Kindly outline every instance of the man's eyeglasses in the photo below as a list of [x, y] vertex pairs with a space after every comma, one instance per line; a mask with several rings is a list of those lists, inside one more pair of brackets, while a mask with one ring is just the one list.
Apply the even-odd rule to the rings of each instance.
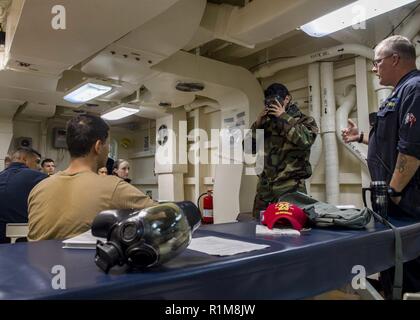
[[392, 54], [386, 56], [378, 59], [373, 60], [372, 62], [374, 67], [376, 68], [378, 65], [380, 63], [385, 59], [390, 57], [394, 55], [396, 53], [392, 53]]
[[41, 159], [38, 158], [35, 160], [36, 164], [40, 164], [41, 163]]

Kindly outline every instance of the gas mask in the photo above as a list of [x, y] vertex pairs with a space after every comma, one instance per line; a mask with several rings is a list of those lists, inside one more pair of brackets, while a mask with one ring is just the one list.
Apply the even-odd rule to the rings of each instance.
[[95, 264], [106, 273], [113, 267], [117, 265], [121, 266], [125, 264], [132, 268], [141, 269], [157, 266], [166, 262], [181, 253], [190, 243], [193, 231], [200, 225], [201, 217], [199, 210], [192, 202], [185, 201], [176, 203], [164, 203], [141, 210], [106, 210], [99, 213], [95, 218], [92, 225], [92, 234], [97, 237], [107, 238], [106, 242], [98, 241], [96, 248]]

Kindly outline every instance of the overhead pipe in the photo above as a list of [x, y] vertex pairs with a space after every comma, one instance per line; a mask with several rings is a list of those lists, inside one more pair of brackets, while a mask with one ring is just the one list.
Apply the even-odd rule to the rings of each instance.
[[392, 91], [392, 87], [384, 86], [380, 85], [379, 80], [379, 78], [374, 74], [372, 74], [372, 82], [373, 88], [375, 92], [377, 97], [377, 101], [378, 107], [378, 109], [384, 100], [390, 95]]
[[[316, 124], [320, 127], [321, 121], [321, 111], [320, 76], [320, 63], [313, 63], [308, 66], [308, 93], [309, 111], [309, 115], [315, 119]], [[315, 170], [318, 164], [321, 157], [322, 149], [322, 141], [320, 133], [316, 138], [316, 139], [311, 149], [310, 160], [309, 160], [313, 171]], [[310, 194], [310, 179], [307, 184], [307, 189]]]
[[[420, 66], [420, 37], [418, 33], [420, 29], [420, 11], [413, 15], [409, 21], [401, 28], [398, 34], [407, 38], [412, 41], [415, 47], [416, 51], [416, 58], [417, 56], [416, 63], [418, 69]], [[390, 95], [392, 91], [392, 87], [387, 87], [380, 85], [377, 77], [373, 76], [372, 80], [373, 86], [377, 96], [378, 108], [386, 98]]]
[[420, 11], [416, 12], [407, 23], [403, 25], [398, 34], [408, 38], [408, 39], [412, 40], [417, 34], [420, 29]]
[[321, 130], [325, 152], [325, 175], [326, 197], [327, 202], [335, 205], [339, 204], [339, 175], [338, 152], [336, 133], [336, 125], [335, 121], [336, 111], [334, 91], [333, 62], [323, 62], [320, 67], [321, 77], [322, 103]]
[[[254, 49], [257, 44], [262, 44], [278, 38], [284, 35], [309, 21], [313, 20], [322, 15], [325, 10], [334, 10], [339, 8], [343, 5], [334, 0], [323, 0], [321, 5], [316, 1], [282, 1], [261, 0], [257, 1], [247, 1], [243, 7], [234, 6], [226, 3], [218, 4], [208, 2], [202, 19], [200, 25], [200, 29], [197, 35], [184, 49], [188, 51], [201, 46], [215, 39], [220, 39], [250, 49]], [[351, 2], [351, 0], [345, 0], [345, 2]]]
[[367, 58], [373, 61], [374, 55], [372, 48], [357, 44], [344, 44], [337, 46], [331, 48], [302, 56], [277, 62], [262, 66], [253, 73], [258, 78], [263, 78], [268, 77], [273, 75], [278, 71], [297, 66], [315, 62], [329, 58], [341, 55], [348, 54], [354, 54], [362, 56]]
[[416, 63], [417, 69], [420, 69], [420, 35], [416, 35], [412, 40], [413, 45], [414, 44], [416, 51]]
[[346, 96], [342, 95], [338, 95], [336, 96], [339, 107], [336, 112], [336, 136], [338, 140], [348, 150], [367, 168], [367, 155], [360, 149], [356, 143], [350, 143], [346, 144], [342, 139], [341, 135], [341, 131], [348, 126], [347, 121], [349, 117], [351, 112], [354, 108], [356, 104], [356, 86], [353, 85], [347, 88], [348, 93]]
[[[279, 61], [274, 63], [267, 64], [254, 71], [254, 75], [258, 78], [263, 78], [271, 76], [281, 70], [318, 61], [337, 56], [345, 54], [355, 54], [366, 58], [372, 60], [374, 59], [374, 54], [372, 49], [366, 46], [355, 44], [345, 44], [337, 46], [331, 48], [291, 59]], [[415, 40], [416, 36], [420, 29], [420, 12], [417, 12], [403, 27], [400, 31], [399, 34], [404, 36], [413, 41], [416, 46], [416, 56], [420, 57], [420, 51], [418, 43]], [[419, 58], [417, 60], [417, 65], [420, 64]]]

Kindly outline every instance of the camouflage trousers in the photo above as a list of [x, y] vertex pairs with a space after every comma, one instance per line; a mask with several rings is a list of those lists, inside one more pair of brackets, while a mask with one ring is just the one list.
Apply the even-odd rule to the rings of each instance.
[[286, 193], [298, 191], [305, 193], [307, 192], [304, 180], [289, 180], [271, 183], [266, 179], [262, 179], [260, 178], [258, 182], [256, 194], [254, 201], [253, 212], [253, 216], [258, 219], [259, 219], [260, 210], [261, 211], [266, 209], [270, 203], [274, 203], [278, 202], [278, 198]]

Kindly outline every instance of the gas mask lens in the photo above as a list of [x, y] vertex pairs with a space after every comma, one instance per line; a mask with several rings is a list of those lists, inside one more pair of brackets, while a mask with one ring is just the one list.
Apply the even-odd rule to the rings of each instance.
[[142, 235], [142, 229], [141, 221], [138, 221], [138, 223], [130, 222], [123, 224], [121, 228], [121, 238], [124, 242], [129, 243], [136, 239], [137, 237]]

